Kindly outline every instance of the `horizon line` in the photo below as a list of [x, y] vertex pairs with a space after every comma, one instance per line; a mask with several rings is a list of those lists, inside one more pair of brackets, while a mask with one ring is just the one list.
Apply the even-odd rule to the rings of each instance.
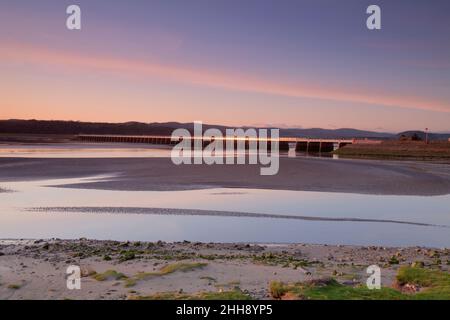
[[[379, 131], [375, 129], [359, 129], [355, 127], [341, 127], [337, 128], [315, 127], [298, 127], [293, 126], [279, 127], [271, 125], [264, 126], [264, 125], [253, 126], [244, 124], [245, 125], [231, 125], [221, 124], [201, 123], [204, 125], [213, 127], [215, 126], [229, 128], [254, 128], [258, 129], [262, 128], [286, 130], [327, 130], [331, 131], [346, 130], [353, 130], [384, 134], [399, 134], [405, 132], [415, 132], [413, 131], [422, 132], [427, 132], [422, 129], [412, 129], [397, 131]], [[98, 121], [72, 120], [50, 119], [34, 119], [36, 118], [26, 119], [10, 118], [8, 119], [0, 119], [0, 122], [5, 121], [29, 121], [52, 122], [68, 122], [107, 124], [119, 124], [134, 123], [150, 125], [153, 124], [165, 124], [174, 123], [182, 125], [193, 124], [198, 121], [185, 122], [173, 121], [166, 121], [160, 122], [156, 121], [152, 122], [145, 122], [133, 120], [126, 121], [120, 122]], [[443, 134], [450, 134], [450, 131], [428, 131], [428, 133]]]

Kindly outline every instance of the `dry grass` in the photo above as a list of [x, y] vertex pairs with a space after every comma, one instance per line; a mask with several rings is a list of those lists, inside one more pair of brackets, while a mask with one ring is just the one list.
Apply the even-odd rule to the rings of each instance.
[[96, 273], [92, 275], [93, 278], [98, 281], [115, 280], [120, 280], [128, 278], [122, 273], [118, 272], [114, 270], [108, 270], [103, 273]]
[[450, 160], [450, 142], [431, 142], [428, 144], [422, 141], [386, 141], [380, 144], [356, 144], [348, 145], [335, 151], [336, 154], [346, 157], [375, 158], [410, 159], [433, 160], [435, 159]]

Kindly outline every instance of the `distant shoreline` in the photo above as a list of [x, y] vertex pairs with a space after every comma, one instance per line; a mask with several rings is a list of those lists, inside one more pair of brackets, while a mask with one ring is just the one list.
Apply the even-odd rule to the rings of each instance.
[[358, 159], [398, 160], [429, 161], [438, 161], [450, 164], [450, 142], [438, 142], [434, 141], [427, 144], [423, 141], [385, 141], [380, 144], [372, 144], [368, 145], [362, 144], [356, 144], [348, 145], [333, 152], [333, 153], [342, 157]]
[[[57, 134], [66, 135], [89, 134], [139, 135], [170, 135], [176, 129], [183, 128], [193, 133], [193, 122], [188, 122], [182, 123], [173, 121], [171, 122], [156, 122], [148, 123], [133, 121], [119, 123], [75, 121], [61, 120], [33, 120], [11, 119], [9, 120], [0, 120], [0, 141], [2, 134], [22, 135], [23, 134], [53, 135]], [[352, 139], [354, 138], [365, 139], [397, 140], [401, 136], [411, 136], [416, 135], [424, 140], [425, 132], [418, 130], [410, 130], [396, 133], [392, 132], [382, 132], [349, 128], [328, 129], [320, 128], [291, 128], [281, 127], [280, 130], [280, 136], [290, 137], [297, 136], [308, 138]], [[245, 128], [254, 127], [255, 129], [264, 128], [268, 128], [263, 126], [251, 126], [245, 125], [239, 126], [235, 126], [216, 124], [203, 124], [204, 129], [213, 128], [220, 130], [224, 133], [227, 128]], [[431, 140], [443, 140], [447, 141], [450, 137], [450, 132], [429, 132], [427, 137]]]

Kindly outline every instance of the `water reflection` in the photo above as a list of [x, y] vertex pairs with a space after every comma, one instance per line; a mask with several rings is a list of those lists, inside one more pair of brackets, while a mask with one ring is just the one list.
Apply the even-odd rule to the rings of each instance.
[[0, 187], [16, 191], [8, 193], [0, 193], [0, 238], [47, 238], [51, 237], [70, 238], [87, 237], [101, 239], [165, 241], [189, 240], [193, 241], [258, 242], [300, 242], [338, 244], [415, 245], [445, 247], [450, 245], [450, 233], [448, 228], [406, 225], [377, 222], [321, 221], [290, 220], [273, 218], [263, 219], [248, 217], [196, 216], [172, 215], [139, 215], [133, 214], [54, 212], [24, 212], [22, 208], [41, 207], [137, 207], [210, 210], [319, 217], [395, 220], [442, 225], [450, 225], [450, 196], [386, 196], [313, 192], [241, 189], [215, 189], [176, 191], [120, 191], [75, 189], [54, 187], [60, 185], [115, 178], [105, 176], [86, 179], [64, 179], [41, 181], [0, 183]]
[[[0, 157], [14, 157], [37, 158], [116, 158], [139, 157], [171, 157], [171, 147], [163, 145], [147, 145], [120, 143], [110, 144], [106, 143], [96, 144], [95, 143], [89, 144], [88, 143], [78, 144], [68, 144], [16, 145], [12, 146], [6, 145], [0, 145]], [[295, 148], [290, 148], [289, 151], [280, 151], [280, 157], [318, 157], [338, 159], [338, 155], [334, 155], [330, 153], [324, 153], [304, 152], [296, 151]], [[242, 152], [223, 152], [227, 156], [234, 156]], [[248, 156], [248, 150], [244, 152]]]

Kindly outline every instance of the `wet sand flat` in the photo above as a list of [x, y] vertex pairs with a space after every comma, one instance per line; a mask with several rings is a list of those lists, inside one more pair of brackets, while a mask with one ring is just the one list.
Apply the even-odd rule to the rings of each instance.
[[272, 176], [260, 176], [260, 165], [174, 165], [169, 158], [85, 158], [81, 159], [65, 158], [46, 158], [42, 159], [24, 158], [0, 158], [0, 182], [60, 178], [83, 177], [87, 176], [117, 174], [117, 178], [90, 183], [81, 183], [67, 186], [73, 188], [85, 188], [111, 190], [183, 190], [213, 188], [244, 188], [313, 191], [393, 195], [439, 195], [450, 194], [450, 165], [435, 163], [396, 161], [358, 160], [339, 160], [316, 158], [293, 158], [281, 157], [279, 174]]

